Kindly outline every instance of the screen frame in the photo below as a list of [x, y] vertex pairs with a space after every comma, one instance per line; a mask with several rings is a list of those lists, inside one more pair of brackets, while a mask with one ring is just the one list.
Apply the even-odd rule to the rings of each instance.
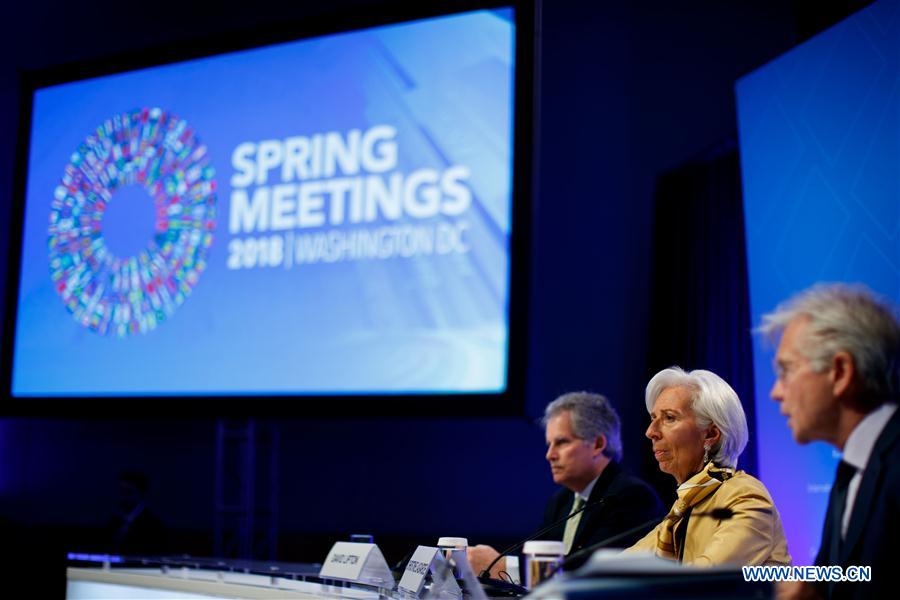
[[[0, 415], [13, 416], [102, 417], [131, 417], [138, 411], [178, 408], [178, 415], [190, 418], [205, 416], [249, 417], [254, 416], [521, 416], [525, 414], [525, 381], [528, 337], [527, 328], [532, 210], [532, 195], [536, 187], [536, 108], [537, 104], [539, 0], [477, 1], [464, 0], [412, 7], [402, 3], [391, 3], [248, 28], [241, 31], [198, 36], [188, 40], [20, 73], [20, 107], [13, 188], [0, 374]], [[71, 82], [332, 34], [486, 9], [512, 7], [515, 17], [515, 50], [511, 233], [510, 238], [506, 389], [495, 393], [333, 394], [235, 394], [72, 396], [16, 397], [11, 392], [19, 295], [26, 192], [34, 93], [45, 87]]]

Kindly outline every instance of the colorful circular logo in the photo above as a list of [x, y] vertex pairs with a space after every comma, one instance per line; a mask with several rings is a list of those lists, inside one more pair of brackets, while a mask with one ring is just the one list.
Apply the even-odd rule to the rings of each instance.
[[[56, 290], [77, 322], [102, 335], [127, 336], [151, 331], [175, 312], [194, 288], [207, 264], [207, 254], [212, 242], [216, 213], [216, 184], [206, 149], [186, 121], [159, 108], [144, 108], [116, 115], [102, 123], [73, 153], [51, 203], [48, 245], [51, 275]], [[152, 199], [154, 215], [153, 234], [143, 249], [130, 256], [115, 256], [104, 237], [104, 217], [117, 191], [127, 186], [141, 187]]]

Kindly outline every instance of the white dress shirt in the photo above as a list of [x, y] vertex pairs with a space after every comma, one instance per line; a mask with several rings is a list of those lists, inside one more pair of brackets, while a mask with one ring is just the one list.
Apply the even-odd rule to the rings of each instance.
[[576, 493], [576, 496], [580, 497], [584, 500], [585, 504], [589, 499], [591, 493], [600, 476], [598, 476], [591, 481], [582, 491]]
[[868, 463], [876, 441], [897, 409], [897, 404], [885, 403], [867, 415], [850, 434], [844, 447], [843, 460], [855, 468], [856, 472], [850, 480], [842, 520], [841, 535], [843, 540], [846, 534], [858, 491], [862, 480], [863, 474]]

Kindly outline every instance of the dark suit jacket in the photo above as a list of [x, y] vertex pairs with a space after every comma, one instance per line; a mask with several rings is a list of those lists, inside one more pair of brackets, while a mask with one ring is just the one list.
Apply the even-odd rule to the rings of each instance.
[[[618, 464], [610, 462], [601, 474], [591, 492], [587, 508], [582, 514], [574, 539], [570, 554], [651, 520], [661, 520], [666, 513], [656, 493], [644, 482], [627, 474]], [[575, 494], [564, 487], [549, 500], [544, 515], [543, 528], [568, 515], [574, 502]], [[627, 547], [635, 543], [647, 531], [641, 531], [615, 543], [610, 547]], [[563, 522], [541, 538], [562, 540], [565, 526]], [[592, 504], [603, 498], [603, 503]], [[654, 523], [648, 526], [648, 530], [653, 527]]]
[[[896, 571], [895, 551], [900, 540], [900, 408], [890, 419], [876, 442], [863, 475], [850, 518], [846, 537], [841, 548], [839, 564], [845, 569], [852, 565], [871, 566], [871, 583], [839, 583], [832, 586], [820, 586], [820, 592], [831, 598], [840, 599], [888, 598], [896, 596], [897, 588], [894, 578]], [[834, 492], [832, 489], [820, 550], [816, 560], [817, 566], [830, 564], [829, 556], [833, 535], [839, 535], [839, 531], [832, 531], [828, 517], [831, 513]]]

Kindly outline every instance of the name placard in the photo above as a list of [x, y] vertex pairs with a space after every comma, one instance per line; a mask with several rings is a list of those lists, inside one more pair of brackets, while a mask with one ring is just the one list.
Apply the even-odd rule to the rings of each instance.
[[419, 596], [426, 581], [426, 578], [439, 551], [437, 547], [419, 546], [412, 556], [407, 564], [398, 586], [400, 590], [416, 596]]
[[374, 543], [336, 542], [325, 559], [319, 573], [319, 577], [347, 581], [382, 588], [393, 589], [395, 582], [388, 566], [381, 552]]
[[374, 544], [347, 542], [336, 542], [325, 559], [319, 574], [320, 577], [352, 581], [357, 581], [362, 572], [366, 559], [374, 547]]

